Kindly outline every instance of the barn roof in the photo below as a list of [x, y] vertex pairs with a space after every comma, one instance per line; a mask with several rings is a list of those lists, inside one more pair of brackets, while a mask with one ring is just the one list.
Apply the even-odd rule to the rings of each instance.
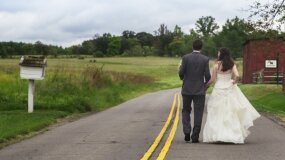
[[280, 36], [276, 37], [261, 37], [257, 38], [259, 37], [254, 38], [250, 38], [246, 40], [243, 44], [243, 46], [244, 46], [250, 42], [252, 41], [256, 41], [269, 40], [278, 40], [285, 41], [285, 37], [283, 36]]

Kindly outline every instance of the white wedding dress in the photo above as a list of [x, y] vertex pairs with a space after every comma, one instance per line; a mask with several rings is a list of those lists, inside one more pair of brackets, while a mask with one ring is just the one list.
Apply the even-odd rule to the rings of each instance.
[[244, 143], [245, 138], [251, 133], [248, 131], [249, 127], [253, 126], [253, 121], [261, 116], [254, 108], [247, 99], [236, 84], [232, 84], [233, 80], [231, 79], [232, 75], [231, 73], [224, 74], [218, 73], [216, 82], [207, 104], [207, 118], [206, 123], [204, 127], [203, 134], [203, 142], [225, 142], [241, 144]]

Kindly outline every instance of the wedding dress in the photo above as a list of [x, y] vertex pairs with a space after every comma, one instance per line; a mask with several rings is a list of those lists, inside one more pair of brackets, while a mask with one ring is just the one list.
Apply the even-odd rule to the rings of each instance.
[[223, 142], [236, 143], [243, 144], [245, 139], [249, 134], [249, 127], [253, 126], [253, 121], [261, 116], [250, 103], [241, 91], [237, 85], [232, 83], [233, 82], [231, 73], [223, 74], [218, 72], [216, 82], [207, 104], [207, 118], [206, 123], [204, 127], [203, 134], [203, 142]]

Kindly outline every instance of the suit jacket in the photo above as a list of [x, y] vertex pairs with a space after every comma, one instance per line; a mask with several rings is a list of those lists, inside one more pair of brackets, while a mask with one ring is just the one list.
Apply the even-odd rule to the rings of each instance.
[[179, 76], [182, 81], [183, 79], [182, 92], [181, 90], [182, 95], [205, 95], [205, 84], [209, 81], [211, 77], [209, 69], [209, 58], [206, 56], [198, 52], [194, 52], [186, 54], [182, 58], [182, 62], [179, 71]]

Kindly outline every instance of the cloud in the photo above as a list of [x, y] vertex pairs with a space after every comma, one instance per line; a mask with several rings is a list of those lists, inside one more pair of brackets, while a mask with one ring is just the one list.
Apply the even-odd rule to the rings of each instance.
[[119, 35], [125, 30], [132, 30], [136, 32], [145, 31], [151, 33], [158, 28], [160, 24], [165, 23], [171, 31], [177, 23], [186, 33], [192, 28], [199, 17], [212, 15], [221, 26], [227, 19], [237, 16], [244, 18], [249, 14], [240, 11], [240, 9], [248, 7], [249, 0], [240, 0], [237, 4], [235, 0], [215, 0], [211, 1], [205, 0], [201, 0], [192, 2], [188, 0], [98, 0], [10, 0], [0, 0], [0, 19], [1, 23], [0, 28], [0, 41], [15, 41], [34, 42], [39, 40], [45, 43], [68, 46], [74, 44], [78, 44], [84, 40], [92, 38], [97, 33], [101, 34], [107, 32], [112, 34]]

